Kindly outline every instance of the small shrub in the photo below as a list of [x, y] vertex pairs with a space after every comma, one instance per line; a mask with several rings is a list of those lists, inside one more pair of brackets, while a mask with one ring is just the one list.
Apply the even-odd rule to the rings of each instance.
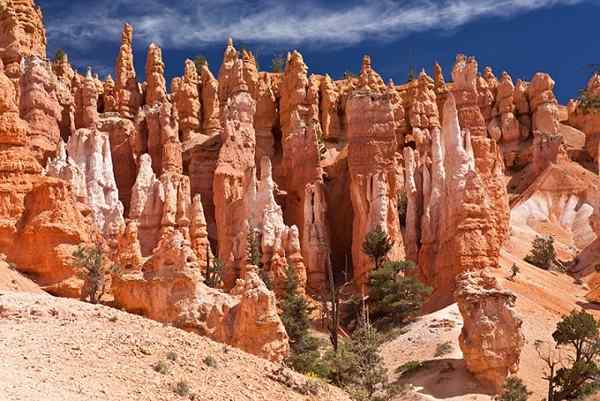
[[434, 357], [440, 357], [451, 353], [453, 350], [452, 344], [448, 341], [449, 342], [442, 343], [437, 345]]
[[284, 72], [287, 61], [287, 59], [285, 55], [281, 54], [274, 56], [272, 60], [272, 72], [277, 73], [282, 73]]
[[168, 374], [169, 369], [168, 364], [164, 361], [162, 360], [153, 365], [154, 372], [155, 371], [164, 375]]
[[536, 236], [532, 244], [532, 248], [529, 254], [525, 257], [525, 261], [538, 267], [548, 270], [554, 267], [554, 263], [556, 256], [554, 245], [554, 240], [552, 236], [548, 237], [544, 237]]
[[198, 72], [200, 72], [203, 66], [208, 65], [208, 61], [206, 57], [202, 55], [199, 55], [194, 58], [194, 63]]
[[182, 397], [187, 397], [190, 393], [190, 387], [188, 383], [184, 380], [179, 380], [181, 381], [177, 382], [174, 388], [174, 392], [178, 395]]
[[514, 263], [513, 264], [511, 267], [511, 275], [510, 279], [513, 280], [515, 279], [520, 272], [520, 268]]
[[363, 253], [372, 259], [375, 266], [375, 270], [379, 269], [388, 252], [392, 249], [394, 242], [380, 226], [379, 226], [368, 233], [363, 241], [362, 248]]
[[168, 360], [175, 362], [177, 360], [178, 354], [173, 351], [169, 351], [166, 356]]
[[106, 285], [104, 265], [104, 257], [101, 245], [90, 246], [92, 247], [80, 246], [73, 254], [74, 261], [77, 266], [84, 270], [85, 274], [85, 280], [82, 291], [81, 300], [87, 300], [93, 304], [97, 304], [106, 291]]
[[215, 368], [218, 366], [217, 362], [212, 356], [208, 355], [203, 359], [203, 363], [207, 366], [210, 367]]
[[496, 401], [526, 401], [532, 393], [528, 391], [526, 386], [519, 377], [512, 376], [507, 378], [503, 386], [502, 392], [497, 396], [495, 398]]
[[399, 194], [398, 199], [397, 208], [399, 219], [400, 224], [403, 228], [406, 224], [406, 217], [408, 201], [406, 193], [404, 191]]
[[424, 368], [425, 366], [424, 362], [420, 361], [413, 361], [415, 360], [407, 362], [396, 369], [396, 373], [400, 374], [401, 376], [405, 376], [413, 374]]
[[62, 62], [67, 57], [66, 52], [62, 49], [59, 48], [55, 53], [53, 60], [55, 62]]

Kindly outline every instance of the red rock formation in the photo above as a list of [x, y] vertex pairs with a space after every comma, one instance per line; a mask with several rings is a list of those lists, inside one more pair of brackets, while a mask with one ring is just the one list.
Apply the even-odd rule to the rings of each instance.
[[138, 160], [143, 151], [144, 147], [143, 141], [131, 120], [120, 117], [115, 113], [102, 114], [96, 124], [98, 131], [107, 133], [109, 140], [115, 181], [118, 191], [119, 200], [123, 204], [126, 216], [128, 214], [131, 197], [131, 193], [136, 177]]
[[179, 117], [179, 125], [181, 133], [181, 139], [184, 143], [196, 139], [201, 132], [201, 104], [199, 92], [199, 79], [195, 64], [190, 60], [186, 60], [184, 76], [180, 78], [174, 78], [171, 85], [171, 90], [173, 94], [173, 104]]
[[202, 125], [203, 133], [211, 137], [217, 134], [220, 134], [222, 127], [220, 119], [221, 111], [219, 99], [219, 81], [216, 80], [208, 67], [208, 65], [204, 64], [200, 72], [200, 77], [202, 84], [202, 91], [201, 95], [202, 99]]
[[393, 261], [405, 258], [397, 208], [399, 185], [397, 181], [398, 168], [395, 156], [396, 142], [393, 110], [390, 96], [386, 93], [376, 72], [371, 69], [369, 57], [365, 56], [358, 89], [352, 92], [347, 100], [346, 113], [348, 132], [348, 164], [351, 178], [350, 189], [354, 214], [352, 247], [353, 273], [355, 282], [359, 287], [364, 285], [373, 266], [368, 256], [362, 252], [362, 244], [367, 234], [378, 227], [384, 230], [394, 242], [393, 248], [388, 255]]
[[137, 112], [142, 103], [142, 94], [141, 89], [136, 79], [136, 74], [134, 65], [132, 43], [133, 28], [129, 24], [125, 24], [123, 28], [120, 51], [117, 59], [115, 68], [116, 74], [115, 93], [116, 109], [124, 118], [133, 118]]
[[19, 65], [23, 57], [28, 57], [33, 56], [44, 59], [46, 58], [46, 36], [45, 29], [43, 25], [43, 17], [41, 9], [35, 5], [34, 0], [11, 0], [4, 3], [0, 11], [0, 25], [2, 28], [0, 31], [0, 57], [6, 66], [6, 75], [10, 78], [14, 80], [18, 79], [21, 74]]
[[282, 361], [287, 355], [289, 348], [287, 335], [277, 313], [275, 298], [255, 272], [248, 272], [244, 280], [238, 280], [230, 295], [208, 287], [203, 284], [200, 270], [197, 265], [196, 255], [181, 233], [176, 230], [167, 233], [162, 237], [153, 255], [144, 265], [141, 271], [124, 271], [113, 276], [113, 291], [117, 305], [129, 311], [203, 335], [273, 361]]
[[461, 129], [470, 131], [471, 139], [477, 172], [485, 186], [493, 206], [491, 210], [493, 222], [496, 228], [499, 243], [503, 243], [508, 238], [508, 223], [509, 209], [507, 192], [504, 180], [504, 164], [500, 148], [494, 139], [488, 137], [486, 122], [479, 106], [478, 97], [480, 97], [477, 87], [477, 74], [478, 68], [477, 61], [471, 57], [467, 59], [462, 55], [458, 55], [453, 71], [454, 85], [452, 89], [456, 103]]
[[434, 82], [423, 70], [419, 76], [410, 108], [409, 113], [409, 121], [412, 128], [412, 137], [416, 144], [417, 149], [421, 155], [425, 156], [430, 148], [431, 142], [431, 130], [440, 126], [439, 115], [434, 88]]
[[517, 297], [509, 291], [500, 289], [495, 279], [484, 272], [467, 272], [458, 277], [459, 285], [455, 294], [460, 311], [463, 316], [464, 322], [460, 337], [460, 347], [463, 353], [467, 368], [480, 382], [492, 386], [497, 392], [501, 391], [507, 377], [517, 372], [521, 351], [525, 343], [525, 339], [521, 331], [522, 321], [516, 314], [513, 308]]
[[256, 112], [254, 118], [254, 124], [256, 136], [256, 163], [260, 168], [260, 162], [265, 156], [272, 160], [275, 156], [275, 144], [274, 131], [278, 125], [278, 118], [276, 97], [270, 73], [258, 72], [256, 60], [250, 51], [242, 51], [242, 59], [244, 63], [244, 78], [248, 86], [250, 94], [256, 102]]
[[255, 180], [255, 153], [256, 139], [253, 123], [253, 119], [256, 109], [256, 104], [248, 92], [248, 88], [243, 77], [243, 62], [238, 59], [234, 64], [232, 73], [237, 83], [231, 87], [231, 96], [227, 101], [223, 116], [224, 126], [223, 136], [224, 140], [220, 152], [214, 176], [214, 200], [219, 250], [218, 255], [225, 264], [224, 275], [225, 288], [231, 289], [235, 285], [235, 280], [241, 277], [241, 271], [246, 263], [246, 254], [247, 230], [243, 228], [248, 226], [249, 211], [247, 207], [249, 192], [256, 190], [252, 187]]
[[321, 82], [320, 93], [320, 115], [323, 134], [324, 138], [331, 140], [332, 139], [341, 139], [342, 131], [340, 115], [339, 111], [341, 106], [339, 100], [339, 94], [335, 82], [327, 74]]
[[[584, 132], [585, 134], [585, 150], [596, 163], [597, 168], [600, 162], [599, 152], [600, 140], [600, 113], [595, 112], [596, 107], [588, 104], [584, 104], [580, 101], [571, 101], [569, 106], [568, 124]], [[600, 74], [596, 73], [588, 81], [584, 95], [589, 103], [600, 96]]]
[[323, 171], [320, 165], [320, 152], [318, 142], [321, 131], [319, 120], [319, 94], [320, 84], [317, 77], [307, 75], [308, 69], [300, 53], [294, 51], [289, 56], [281, 84], [280, 121], [282, 132], [282, 145], [283, 155], [282, 164], [283, 176], [282, 187], [287, 192], [285, 216], [287, 222], [298, 227], [300, 232], [302, 251], [308, 272], [308, 288], [314, 292], [320, 292], [323, 287], [329, 261], [329, 233], [323, 217], [326, 211], [323, 177]]
[[152, 43], [148, 46], [146, 66], [146, 83], [145, 104], [152, 106], [164, 102], [167, 96], [166, 89], [166, 82], [164, 76], [165, 65], [162, 58], [162, 51], [156, 44]]
[[36, 156], [41, 163], [45, 163], [48, 157], [55, 155], [60, 137], [60, 128], [58, 122], [61, 118], [61, 110], [56, 93], [57, 80], [49, 65], [38, 59], [30, 59], [25, 62], [25, 68], [20, 83], [20, 116], [30, 124], [30, 145]]
[[528, 88], [528, 96], [530, 103], [532, 118], [532, 129], [535, 134], [536, 131], [551, 135], [559, 134], [559, 118], [558, 103], [554, 95], [553, 90], [555, 83], [549, 75], [544, 73], [537, 73], [534, 76]]

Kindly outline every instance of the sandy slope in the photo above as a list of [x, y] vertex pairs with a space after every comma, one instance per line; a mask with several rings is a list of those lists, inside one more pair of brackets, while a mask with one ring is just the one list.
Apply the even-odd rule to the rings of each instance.
[[[347, 396], [339, 390], [317, 382], [318, 393], [304, 395], [300, 389], [307, 381], [303, 375], [291, 374], [291, 380], [284, 380], [284, 375], [277, 373], [279, 367], [266, 361], [195, 335], [149, 320], [102, 306], [95, 306], [72, 300], [55, 298], [45, 295], [20, 293], [0, 292], [0, 401], [47, 401], [123, 401], [128, 400], [147, 401], [190, 399], [177, 396], [171, 388], [181, 380], [187, 381], [197, 400], [348, 400]], [[152, 366], [159, 361], [165, 361], [169, 369], [167, 374], [157, 373]], [[216, 361], [216, 368], [207, 366], [203, 361], [209, 355]], [[166, 355], [170, 352], [176, 353], [177, 361], [169, 361]], [[297, 383], [283, 385], [279, 380]]]
[[[460, 401], [465, 400], [487, 401], [493, 399], [488, 391], [477, 384], [465, 368], [458, 342], [458, 338], [462, 325], [462, 319], [455, 304], [444, 309], [424, 317], [407, 327], [404, 334], [385, 344], [382, 351], [388, 368], [392, 372], [405, 363], [412, 360], [425, 361], [427, 366], [416, 373], [405, 378], [393, 377], [401, 383], [409, 383], [415, 386], [415, 395], [398, 397], [397, 401], [406, 401], [415, 399]], [[531, 400], [542, 400], [548, 385], [541, 379], [544, 365], [539, 358], [534, 345], [537, 340], [551, 344], [551, 335], [562, 315], [569, 313], [572, 309], [583, 307], [600, 317], [600, 313], [583, 299], [586, 290], [584, 286], [576, 284], [574, 279], [568, 275], [541, 270], [503, 251], [501, 259], [501, 269], [496, 270], [495, 274], [503, 286], [512, 290], [517, 296], [516, 310], [524, 320], [523, 329], [526, 341], [517, 375], [522, 378], [533, 393]], [[452, 353], [438, 357], [434, 357], [438, 345], [449, 341], [452, 347]], [[507, 280], [513, 262], [520, 266], [521, 271], [515, 281]]]

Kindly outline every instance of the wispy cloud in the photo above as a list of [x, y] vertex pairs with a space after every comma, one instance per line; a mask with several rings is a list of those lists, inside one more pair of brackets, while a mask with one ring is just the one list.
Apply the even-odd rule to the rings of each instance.
[[49, 13], [47, 20], [49, 38], [81, 47], [92, 46], [105, 40], [117, 41], [122, 24], [126, 21], [133, 24], [138, 38], [157, 42], [163, 46], [178, 49], [195, 48], [222, 42], [230, 35], [245, 41], [270, 44], [283, 43], [288, 45], [309, 44], [323, 44], [352, 45], [367, 40], [388, 40], [402, 37], [411, 33], [429, 30], [451, 30], [482, 17], [498, 17], [505, 18], [542, 8], [579, 3], [586, 0], [428, 0], [424, 1], [372, 0], [355, 0], [332, 6], [324, 2], [295, 0], [189, 0], [183, 1], [161, 0], [98, 0], [92, 3], [81, 2], [60, 13]]

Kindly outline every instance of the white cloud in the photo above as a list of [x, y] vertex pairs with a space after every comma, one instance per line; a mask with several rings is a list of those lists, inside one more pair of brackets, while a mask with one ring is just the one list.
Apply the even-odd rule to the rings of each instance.
[[585, 0], [405, 0], [360, 0], [335, 6], [326, 6], [313, 1], [291, 0], [187, 0], [183, 1], [163, 0], [98, 0], [90, 4], [78, 4], [57, 15], [48, 14], [47, 22], [49, 39], [59, 41], [77, 47], [92, 47], [100, 41], [118, 41], [122, 23], [127, 21], [133, 24], [137, 36], [147, 42], [154, 41], [165, 47], [184, 49], [193, 48], [224, 42], [228, 35], [247, 41], [271, 44], [284, 43], [288, 45], [309, 44], [352, 45], [367, 40], [387, 40], [401, 37], [411, 33], [433, 29], [450, 30], [482, 17], [508, 17], [541, 8], [578, 3]]

